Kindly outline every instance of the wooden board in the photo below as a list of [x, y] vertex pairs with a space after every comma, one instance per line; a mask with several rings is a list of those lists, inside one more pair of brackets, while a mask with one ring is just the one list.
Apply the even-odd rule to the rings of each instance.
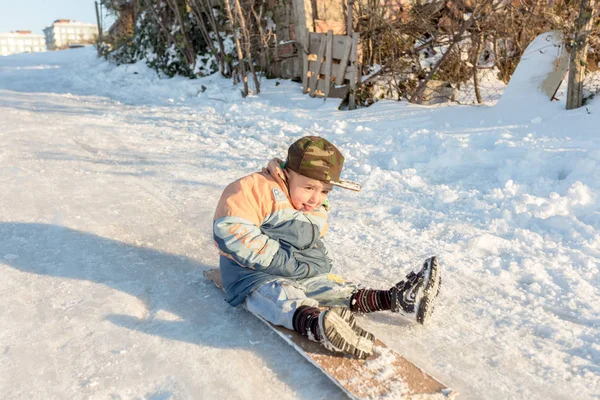
[[[261, 317], [254, 314], [310, 362], [324, 373], [352, 399], [418, 399], [422, 400], [445, 399], [456, 399], [457, 393], [429, 375], [379, 340], [376, 341], [375, 353], [366, 360], [361, 360], [328, 351], [321, 345], [283, 327], [272, 325]], [[220, 272], [217, 268], [204, 271], [204, 276], [222, 289]]]
[[327, 98], [346, 98], [350, 91], [349, 108], [354, 110], [354, 94], [358, 77], [359, 68], [357, 61], [358, 34], [356, 32], [352, 37], [343, 35], [334, 35], [330, 29], [326, 34], [306, 31], [306, 38], [303, 44], [303, 93], [309, 93], [311, 97], [320, 96]]
[[325, 88], [324, 92], [326, 99], [329, 95], [331, 84], [331, 79], [332, 59], [333, 37], [333, 31], [329, 30], [327, 33], [327, 41], [325, 57], [326, 62], [325, 63], [325, 80], [324, 78]]
[[[550, 100], [553, 100], [562, 82], [567, 74], [569, 66], [569, 53], [560, 42], [555, 44], [557, 51], [557, 56], [554, 62], [554, 67], [550, 73], [546, 77], [542, 83], [542, 89], [546, 94]], [[563, 36], [559, 36], [561, 41]]]
[[311, 97], [315, 97], [315, 91], [319, 77], [319, 71], [320, 71], [327, 43], [326, 37], [321, 37], [321, 41], [317, 55], [316, 66], [314, 63], [310, 68], [311, 74], [309, 82], [310, 94]]

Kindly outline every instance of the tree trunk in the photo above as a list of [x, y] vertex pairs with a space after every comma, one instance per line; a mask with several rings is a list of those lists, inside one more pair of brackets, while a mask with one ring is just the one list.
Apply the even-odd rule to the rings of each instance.
[[148, 9], [152, 11], [151, 12], [156, 22], [159, 26], [160, 30], [163, 34], [166, 42], [169, 43], [173, 43], [177, 46], [177, 42], [176, 40], [170, 32], [164, 25], [161, 19], [161, 17], [155, 9], [153, 4], [149, 4]]
[[478, 66], [480, 57], [482, 42], [482, 34], [479, 30], [476, 32], [474, 32], [475, 40], [475, 49], [473, 59], [473, 80], [475, 93], [478, 104], [482, 104], [482, 100], [479, 83], [478, 70], [479, 70]]
[[452, 38], [451, 42], [443, 55], [431, 69], [424, 79], [420, 82], [418, 86], [410, 100], [411, 103], [420, 103], [422, 99], [427, 84], [439, 68], [447, 58], [453, 49], [464, 37], [465, 32], [480, 19], [488, 6], [492, 4], [494, 0], [483, 0], [483, 2], [477, 5], [468, 20], [463, 21], [458, 31]]
[[475, 19], [475, 14], [474, 12], [468, 20], [464, 21], [458, 33], [454, 35], [452, 41], [442, 56], [434, 65], [426, 76], [419, 84], [413, 95], [410, 99], [410, 103], [421, 103], [423, 95], [425, 91], [427, 83], [429, 82], [438, 69], [447, 58], [450, 54], [453, 49], [462, 39], [464, 34], [470, 26], [474, 23]]
[[196, 58], [195, 55], [195, 49], [194, 49], [185, 26], [183, 17], [178, 0], [168, 0], [167, 2], [171, 8], [176, 17], [177, 21], [179, 25], [183, 40], [184, 50], [184, 54], [188, 63], [188, 67], [193, 71], [195, 67]]
[[580, 108], [583, 104], [583, 82], [587, 62], [588, 38], [592, 26], [594, 6], [594, 0], [581, 0], [579, 15], [577, 22], [577, 32], [571, 50], [569, 69], [567, 100], [566, 108], [571, 109]]
[[255, 86], [257, 95], [260, 91], [260, 83], [257, 76], [254, 65], [254, 59], [252, 51], [251, 36], [246, 23], [246, 19], [244, 13], [242, 12], [241, 5], [239, 0], [234, 0], [238, 17], [239, 22], [245, 42], [246, 56]]
[[[193, 14], [198, 21], [198, 25], [202, 33], [202, 35], [207, 45], [211, 52], [218, 53], [210, 37], [208, 29], [202, 15], [201, 11], [197, 9], [195, 2], [190, 2], [190, 8]], [[217, 54], [217, 59], [221, 58], [221, 54]]]
[[[262, 46], [260, 56], [260, 60], [259, 64], [263, 71], [267, 73], [268, 65], [269, 41], [272, 33], [265, 33], [261, 23], [264, 12], [264, 4], [261, 3], [260, 7], [260, 11], [258, 14], [256, 11], [253, 4], [251, 8], [252, 15], [253, 15], [258, 29]], [[274, 59], [277, 61], [278, 55], [277, 52], [274, 56]]]
[[246, 73], [244, 62], [244, 58], [242, 50], [242, 46], [236, 28], [235, 20], [232, 13], [231, 8], [230, 0], [224, 0], [226, 11], [228, 15], [231, 24], [233, 37], [236, 44], [236, 48], [239, 62], [239, 66], [240, 72], [242, 76], [242, 80], [244, 87], [242, 94], [245, 98], [249, 93], [248, 83], [248, 79]]
[[[213, 31], [216, 36], [221, 56], [220, 55], [219, 59], [221, 66], [221, 72], [224, 77], [229, 77], [231, 72], [231, 64], [229, 63], [227, 64], [228, 68], [227, 67], [228, 71], [225, 70], [225, 55], [226, 57], [223, 41], [220, 34], [220, 30], [215, 18], [212, 12], [212, 7], [209, 0], [195, 0], [201, 7], [203, 11], [207, 16], [210, 24], [211, 24]], [[204, 2], [207, 1], [207, 3]]]

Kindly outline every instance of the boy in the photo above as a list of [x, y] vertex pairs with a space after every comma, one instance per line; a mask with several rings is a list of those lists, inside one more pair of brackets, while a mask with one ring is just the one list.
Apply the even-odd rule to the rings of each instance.
[[[327, 196], [334, 186], [359, 191], [361, 186], [351, 182], [340, 180], [344, 157], [334, 145], [321, 137], [307, 136], [298, 140], [289, 147], [286, 162], [274, 158], [263, 170], [240, 179], [226, 187], [220, 199], [214, 218], [213, 232], [215, 242], [220, 252], [220, 270], [227, 301], [233, 306], [244, 303], [248, 310], [259, 315], [273, 324], [280, 325], [320, 342], [328, 349], [364, 358], [372, 354], [374, 337], [356, 325], [353, 312], [365, 313], [384, 310], [403, 313], [423, 324], [430, 314], [441, 283], [439, 266], [436, 257], [429, 258], [417, 274], [412, 272], [403, 280], [388, 290], [376, 290], [364, 289], [343, 281], [339, 276], [331, 274], [332, 260], [323, 240], [327, 227], [328, 202]], [[333, 307], [322, 311], [317, 307]]]

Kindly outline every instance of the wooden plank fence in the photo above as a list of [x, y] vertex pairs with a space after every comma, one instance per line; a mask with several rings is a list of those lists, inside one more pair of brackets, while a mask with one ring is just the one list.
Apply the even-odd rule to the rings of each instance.
[[303, 55], [303, 93], [309, 93], [311, 97], [317, 96], [337, 98], [344, 98], [349, 92], [349, 109], [355, 109], [355, 92], [359, 71], [357, 60], [358, 33], [354, 33], [352, 36], [336, 35], [330, 30], [326, 34], [322, 33], [307, 32]]

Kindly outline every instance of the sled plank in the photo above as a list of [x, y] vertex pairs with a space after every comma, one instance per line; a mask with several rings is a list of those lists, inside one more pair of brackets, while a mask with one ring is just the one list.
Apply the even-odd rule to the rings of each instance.
[[554, 67], [550, 73], [546, 77], [542, 83], [542, 88], [543, 90], [551, 101], [553, 100], [560, 86], [567, 74], [569, 67], [569, 53], [564, 46], [560, 46], [558, 52], [557, 58], [554, 62]]
[[[375, 353], [366, 360], [362, 360], [330, 352], [318, 343], [309, 340], [297, 333], [282, 327], [272, 325], [261, 317], [254, 314], [266, 324], [310, 362], [324, 373], [352, 399], [373, 399], [378, 398], [401, 399], [454, 399], [457, 394], [445, 385], [429, 375], [380, 341], [376, 339], [375, 348]], [[204, 271], [204, 276], [222, 289], [220, 271], [215, 269]]]

